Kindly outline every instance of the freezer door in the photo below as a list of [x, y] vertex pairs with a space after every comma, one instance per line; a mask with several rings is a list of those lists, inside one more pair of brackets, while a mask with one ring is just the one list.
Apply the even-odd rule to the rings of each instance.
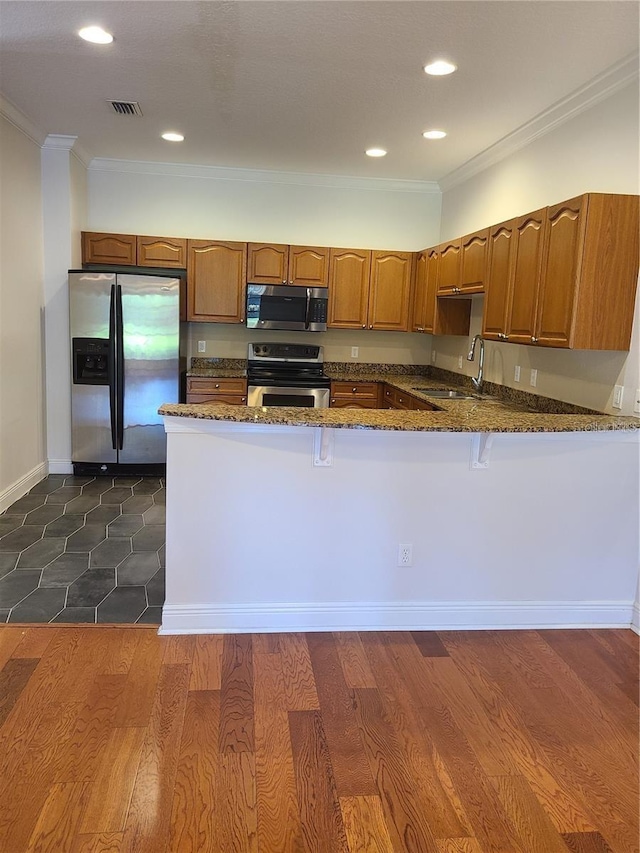
[[122, 426], [118, 462], [123, 463], [162, 463], [166, 461], [166, 437], [162, 418], [156, 413], [159, 406], [166, 402], [179, 402], [179, 388], [180, 279], [167, 277], [124, 275], [118, 275], [117, 283], [121, 300], [123, 369], [122, 374]]
[[[97, 351], [99, 341], [107, 345], [109, 341], [110, 321], [113, 327], [111, 295], [115, 288], [115, 274], [88, 271], [83, 273], [72, 273], [69, 277], [70, 327], [72, 369], [71, 373], [72, 437], [72, 462], [87, 462], [112, 463], [118, 458], [115, 446], [115, 421], [112, 426], [110, 401], [115, 397], [113, 387], [98, 380], [94, 384], [86, 379], [86, 375], [77, 369], [78, 353], [74, 352], [74, 341], [95, 339]], [[111, 351], [110, 374], [113, 379], [115, 353]]]

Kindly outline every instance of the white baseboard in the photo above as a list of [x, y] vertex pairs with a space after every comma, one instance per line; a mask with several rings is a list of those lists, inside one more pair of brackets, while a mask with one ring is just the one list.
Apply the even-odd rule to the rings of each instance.
[[48, 472], [48, 462], [41, 463], [7, 488], [0, 492], [0, 512], [3, 512], [10, 506], [23, 496], [39, 482], [47, 476]]
[[73, 474], [73, 469], [71, 460], [67, 460], [49, 459], [49, 474]]
[[633, 605], [632, 610], [631, 629], [636, 633], [640, 635], [640, 601], [636, 600]]
[[231, 605], [164, 605], [160, 634], [345, 631], [390, 630], [445, 630], [622, 627], [629, 628], [632, 618], [633, 603], [629, 601], [564, 601], [560, 602], [479, 602], [301, 603], [286, 603]]

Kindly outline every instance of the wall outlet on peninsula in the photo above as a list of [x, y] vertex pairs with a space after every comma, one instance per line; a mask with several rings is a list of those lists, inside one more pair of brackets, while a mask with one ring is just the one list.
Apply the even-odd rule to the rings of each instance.
[[463, 356], [459, 356], [458, 359], [458, 368], [461, 369], [463, 368]]
[[356, 346], [355, 346], [351, 348], [351, 358], [358, 358], [359, 350], [360, 349]]
[[538, 373], [537, 369], [531, 369], [530, 374], [530, 386], [533, 387], [537, 387]]
[[198, 353], [205, 353], [206, 351], [206, 341], [199, 340], [197, 345], [197, 349]]
[[521, 380], [521, 367], [520, 365], [516, 365], [514, 371], [514, 381], [519, 383]]
[[398, 549], [398, 559], [397, 563], [398, 567], [412, 567], [412, 544], [399, 544]]
[[621, 409], [623, 400], [624, 386], [615, 384], [613, 394], [612, 407], [617, 409]]

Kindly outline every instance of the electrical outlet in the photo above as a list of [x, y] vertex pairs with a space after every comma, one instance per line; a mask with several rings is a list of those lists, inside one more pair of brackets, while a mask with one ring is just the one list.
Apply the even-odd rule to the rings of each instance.
[[354, 347], [351, 348], [351, 357], [353, 358], [358, 358], [359, 348], [354, 346]]
[[521, 380], [521, 369], [520, 365], [516, 365], [514, 371], [514, 381], [519, 383]]
[[199, 340], [197, 345], [199, 354], [200, 353], [205, 353], [206, 351], [206, 341]]
[[432, 364], [435, 364], [436, 363], [437, 353], [435, 349], [432, 349], [431, 356], [431, 360]]
[[620, 385], [615, 385], [613, 395], [612, 407], [618, 409], [622, 408], [623, 395], [624, 391], [624, 387]]
[[640, 413], [640, 388], [636, 390], [636, 392], [634, 406], [634, 413]]
[[458, 368], [461, 369], [463, 368], [463, 356], [459, 356], [458, 359]]
[[397, 565], [400, 567], [408, 567], [412, 566], [412, 544], [399, 544], [398, 551], [398, 561]]
[[537, 369], [531, 369], [530, 374], [530, 386], [532, 387], [536, 387], [537, 385], [538, 372]]

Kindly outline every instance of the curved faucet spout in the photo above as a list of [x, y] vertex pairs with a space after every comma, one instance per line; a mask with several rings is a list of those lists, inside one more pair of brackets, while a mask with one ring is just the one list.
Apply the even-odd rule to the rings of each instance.
[[477, 377], [472, 377], [472, 382], [474, 386], [479, 393], [482, 393], [483, 383], [484, 350], [484, 340], [480, 334], [476, 334], [473, 339], [467, 358], [467, 360], [474, 361], [476, 344], [479, 339], [480, 343], [480, 348], [478, 364], [478, 372]]

